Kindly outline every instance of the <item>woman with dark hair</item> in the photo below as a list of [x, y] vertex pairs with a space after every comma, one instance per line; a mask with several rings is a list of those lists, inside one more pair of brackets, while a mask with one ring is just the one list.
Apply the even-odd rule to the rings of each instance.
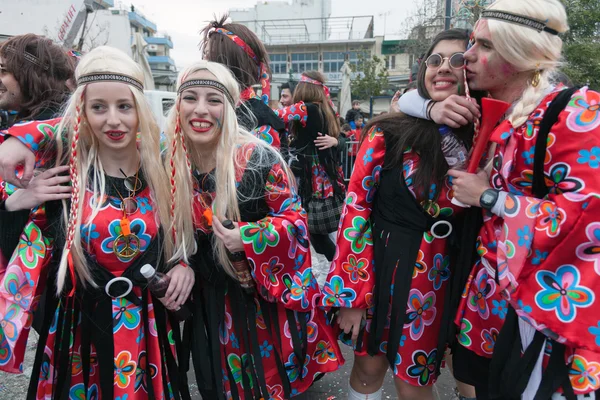
[[[228, 15], [224, 15], [221, 19], [212, 21], [203, 29], [201, 45], [204, 60], [225, 64], [233, 73], [241, 88], [241, 103], [243, 107], [238, 107], [236, 111], [239, 123], [246, 129], [250, 130], [260, 139], [277, 148], [281, 148], [283, 154], [285, 154], [288, 146], [285, 128], [283, 123], [268, 106], [271, 88], [270, 83], [270, 73], [268, 53], [260, 39], [248, 28], [242, 24], [226, 23]], [[263, 90], [260, 98], [254, 89], [259, 84]]]
[[[441, 137], [438, 124], [396, 113], [373, 118], [364, 129], [338, 232], [337, 253], [323, 289], [322, 304], [327, 307], [340, 307], [338, 321], [340, 328], [355, 341], [355, 361], [350, 378], [349, 399], [380, 399], [382, 382], [388, 367], [394, 372], [397, 394], [400, 399], [433, 399], [432, 386], [437, 377], [446, 343], [439, 343], [438, 338], [443, 331], [442, 318], [446, 288], [450, 275], [449, 239], [461, 208], [451, 205], [451, 186], [446, 177], [448, 167], [441, 149]], [[453, 29], [440, 33], [434, 40], [418, 73], [418, 90], [424, 97], [440, 101], [463, 90], [463, 56], [469, 37], [466, 30]], [[467, 146], [472, 140], [472, 130], [465, 129], [454, 132]]]
[[[48, 39], [34, 34], [26, 34], [13, 37], [0, 45], [0, 110], [7, 110], [16, 111], [12, 123], [27, 120], [40, 120], [54, 118], [59, 112], [61, 107], [68, 99], [71, 91], [67, 86], [67, 81], [74, 77], [74, 63], [65, 50]], [[6, 127], [11, 124], [1, 123]]]
[[[340, 161], [339, 152], [336, 147], [324, 147], [319, 145], [318, 138], [322, 136], [329, 136], [337, 139], [340, 134], [339, 120], [332, 107], [324, 76], [316, 71], [308, 71], [303, 73], [294, 93], [293, 104], [305, 103], [299, 107], [304, 107], [306, 111], [306, 119], [302, 121], [294, 120], [290, 128], [292, 137], [291, 146], [292, 152], [296, 157], [291, 166], [300, 183], [299, 191], [303, 206], [308, 210], [308, 226], [312, 245], [318, 253], [325, 255], [328, 261], [332, 261], [335, 253], [335, 244], [329, 237], [329, 233], [336, 231], [339, 221], [345, 190], [344, 180]], [[324, 215], [328, 217], [329, 221], [323, 220]]]

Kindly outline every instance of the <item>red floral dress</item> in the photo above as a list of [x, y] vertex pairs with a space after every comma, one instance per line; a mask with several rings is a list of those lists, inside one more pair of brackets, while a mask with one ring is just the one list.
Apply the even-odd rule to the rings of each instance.
[[[491, 178], [493, 188], [509, 192], [504, 205], [504, 218], [488, 215], [480, 235], [482, 239], [478, 250], [481, 258], [474, 268], [471, 280], [465, 289], [466, 297], [462, 304], [461, 342], [470, 341], [474, 351], [479, 347], [491, 352], [499, 324], [483, 317], [504, 314], [508, 304], [514, 307], [519, 317], [550, 338], [567, 346], [565, 362], [572, 362], [569, 374], [572, 386], [576, 394], [590, 393], [600, 388], [600, 319], [595, 309], [600, 291], [600, 225], [597, 221], [600, 208], [600, 182], [597, 177], [600, 166], [600, 94], [584, 87], [575, 93], [550, 130], [544, 163], [545, 182], [550, 194], [541, 200], [532, 195], [533, 164], [536, 140], [540, 123], [549, 105], [561, 89], [554, 91], [543, 99], [524, 125], [515, 130], [507, 120], [500, 124], [491, 136], [497, 144]], [[547, 365], [551, 349], [546, 348], [544, 365]], [[499, 285], [495, 284], [494, 277], [497, 272]]]
[[[350, 182], [337, 240], [337, 252], [323, 289], [322, 305], [328, 307], [367, 308], [367, 322], [363, 342], [367, 341], [373, 329], [372, 321], [375, 309], [373, 296], [377, 271], [373, 262], [375, 258], [372, 215], [376, 201], [386, 151], [384, 133], [379, 127], [373, 127], [358, 151], [357, 160]], [[401, 332], [398, 351], [392, 366], [395, 377], [415, 386], [431, 385], [436, 381], [435, 366], [445, 291], [450, 275], [450, 261], [447, 251], [447, 240], [433, 237], [431, 231], [425, 231], [422, 236], [414, 266], [407, 303], [405, 307], [406, 318]], [[415, 194], [412, 177], [419, 166], [419, 155], [408, 148], [404, 155], [402, 176], [413, 196], [419, 201], [428, 199], [429, 195]], [[460, 209], [451, 204], [449, 184], [446, 180], [436, 201], [440, 214], [448, 216], [456, 214]], [[389, 331], [389, 316], [381, 341], [379, 355], [386, 355]], [[390, 298], [388, 314], [392, 308], [395, 281], [390, 281]], [[403, 247], [404, 243], [394, 243], [389, 245]], [[366, 355], [367, 351], [361, 350], [357, 355]]]
[[[257, 307], [255, 320], [248, 321], [248, 329], [256, 329], [258, 349], [246, 344], [241, 336], [246, 324], [237, 325], [234, 306], [235, 300], [231, 287], [225, 295], [224, 316], [219, 329], [221, 363], [224, 379], [216, 384], [226, 399], [238, 398], [250, 400], [244, 391], [244, 373], [252, 389], [252, 396], [267, 398], [260, 390], [260, 382], [256, 382], [248, 368], [252, 354], [258, 354], [263, 367], [269, 399], [280, 400], [287, 398], [284, 394], [284, 386], [289, 384], [291, 397], [307, 390], [318, 375], [337, 370], [344, 362], [334, 332], [325, 317], [325, 312], [318, 307], [320, 292], [316, 280], [312, 274], [306, 215], [280, 164], [275, 162], [268, 173], [263, 193], [268, 209], [267, 216], [257, 221], [239, 223], [244, 248], [257, 286], [257, 292], [252, 299]], [[295, 331], [300, 331], [300, 326], [290, 326], [290, 312], [298, 318], [306, 318], [306, 337], [299, 337], [306, 350], [304, 364], [300, 366], [294, 344]], [[196, 189], [195, 216], [202, 216], [213, 200], [214, 192], [199, 185]], [[266, 303], [272, 311], [271, 317], [276, 318], [280, 331], [280, 337], [274, 335], [273, 321], [269, 324], [262, 308]], [[203, 223], [196, 227], [202, 231], [200, 235], [211, 234]], [[246, 160], [250, 159], [253, 149], [241, 150]], [[239, 170], [236, 175], [239, 183], [244, 176], [244, 170]], [[277, 363], [280, 359], [285, 371], [283, 377]], [[254, 358], [253, 365], [258, 363]]]
[[[48, 222], [44, 206], [33, 210], [6, 269], [0, 271], [0, 370], [15, 373], [23, 373], [22, 363], [33, 315], [46, 284], [45, 280], [53, 253], [62, 249], [53, 247], [53, 238], [47, 235]], [[94, 329], [112, 332], [114, 345], [113, 364], [113, 384], [114, 398], [131, 400], [148, 398], [148, 385], [152, 385], [157, 400], [174, 398], [158, 339], [156, 316], [152, 300], [147, 305], [148, 315], [147, 330], [141, 307], [124, 298], [112, 298], [112, 323], [108, 326], [95, 326]], [[84, 195], [84, 205], [83, 222], [92, 214], [92, 207], [98, 206], [99, 211], [91, 223], [81, 225], [81, 236], [83, 248], [96, 262], [115, 276], [120, 276], [128, 266], [143, 254], [158, 232], [156, 209], [148, 187], [135, 195], [139, 209], [129, 217], [132, 232], [139, 238], [139, 254], [132, 260], [121, 260], [113, 251], [113, 243], [121, 231], [120, 222], [122, 216], [120, 196], [105, 196], [99, 204], [88, 189]], [[58, 308], [52, 320], [43, 351], [40, 374], [31, 378], [37, 381], [37, 399], [55, 398], [55, 380], [63, 367], [54, 356], [57, 327], [64, 322]], [[92, 335], [92, 332], [82, 332], [80, 320], [68, 345], [71, 359], [69, 398], [85, 398], [81, 351], [82, 335]], [[91, 342], [89, 381], [87, 398], [102, 398], [98, 357], [104, 349], [97, 349]], [[167, 350], [175, 357], [174, 341], [168, 321], [162, 321], [162, 325], [166, 327], [171, 346]], [[142, 302], [142, 288], [134, 287], [132, 292]], [[12, 193], [14, 189], [4, 184], [3, 199]], [[55, 128], [60, 120], [56, 119], [42, 124]], [[27, 129], [38, 129], [40, 124], [30, 123]], [[17, 134], [24, 131], [21, 126], [18, 131], [10, 132]], [[48, 279], [56, 279], [51, 274]]]

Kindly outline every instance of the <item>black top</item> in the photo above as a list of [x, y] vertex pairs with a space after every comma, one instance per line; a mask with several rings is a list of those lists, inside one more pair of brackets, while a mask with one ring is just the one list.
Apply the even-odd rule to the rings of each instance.
[[287, 154], [288, 148], [289, 147], [287, 134], [284, 123], [260, 98], [252, 98], [247, 101], [244, 104], [256, 118], [256, 122], [252, 120], [243, 107], [237, 107], [236, 112], [239, 124], [247, 130], [251, 131], [257, 127], [268, 125], [278, 132], [281, 145], [281, 154]]
[[304, 128], [299, 122], [294, 122], [293, 139], [290, 145], [291, 151], [294, 157], [291, 167], [295, 175], [301, 180], [300, 195], [302, 199], [303, 205], [307, 205], [312, 195], [312, 174], [311, 167], [313, 158], [317, 157], [317, 162], [323, 166], [328, 178], [332, 185], [334, 192], [338, 195], [343, 195], [344, 189], [337, 184], [338, 177], [339, 155], [337, 147], [320, 150], [316, 148], [314, 141], [318, 136], [319, 131], [325, 135], [329, 134], [328, 128], [323, 114], [320, 108], [317, 104], [307, 103], [307, 122]]

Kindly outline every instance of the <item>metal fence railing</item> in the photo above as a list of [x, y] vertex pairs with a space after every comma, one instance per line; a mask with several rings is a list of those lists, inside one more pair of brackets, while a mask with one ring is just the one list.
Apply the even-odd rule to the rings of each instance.
[[347, 183], [350, 181], [350, 177], [355, 163], [356, 155], [358, 153], [359, 141], [346, 141], [346, 147], [342, 150], [341, 159], [342, 167], [344, 175], [345, 182]]

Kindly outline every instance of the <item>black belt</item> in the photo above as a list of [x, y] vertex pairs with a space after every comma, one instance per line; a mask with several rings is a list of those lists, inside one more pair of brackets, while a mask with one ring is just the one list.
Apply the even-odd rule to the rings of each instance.
[[[394, 367], [404, 324], [407, 322], [406, 306], [410, 291], [415, 264], [422, 241], [423, 233], [429, 230], [436, 230], [434, 236], [440, 238], [447, 238], [452, 232], [452, 226], [449, 221], [443, 218], [435, 219], [423, 215], [422, 226], [410, 226], [396, 224], [379, 217], [375, 214], [372, 218], [373, 224], [374, 256], [377, 270], [373, 296], [375, 306], [367, 350], [370, 355], [375, 355], [379, 353], [383, 333], [387, 320], [391, 291], [390, 284], [394, 281], [394, 291], [390, 316], [389, 335], [386, 354], [389, 364]], [[361, 351], [362, 343], [362, 337], [357, 342], [357, 350]], [[394, 245], [388, 247], [388, 240]], [[402, 243], [401, 247], [396, 245], [396, 243]]]
[[[53, 397], [58, 398], [68, 397], [71, 379], [72, 352], [69, 351], [71, 335], [75, 335], [76, 330], [80, 330], [81, 340], [81, 356], [85, 395], [89, 391], [89, 375], [91, 360], [91, 344], [96, 346], [101, 396], [108, 399], [114, 397], [114, 348], [112, 306], [112, 297], [122, 297], [141, 307], [146, 330], [148, 333], [148, 303], [153, 302], [159, 343], [160, 359], [164, 361], [163, 376], [155, 378], [170, 381], [173, 394], [176, 399], [181, 399], [180, 390], [183, 398], [189, 398], [188, 388], [180, 387], [178, 383], [176, 361], [171, 351], [165, 322], [169, 317], [163, 304], [149, 296], [146, 290], [142, 290], [142, 301], [130, 291], [133, 286], [144, 287], [148, 282], [140, 273], [141, 266], [147, 263], [160, 264], [162, 260], [158, 251], [158, 240], [154, 239], [146, 250], [130, 265], [119, 279], [91, 258], [87, 258], [94, 280], [98, 287], [88, 285], [84, 288], [78, 285], [74, 298], [63, 296], [61, 302], [55, 295], [56, 287], [48, 287], [44, 320], [32, 374], [32, 380], [28, 393], [28, 399], [34, 399], [37, 391], [37, 379], [40, 373], [44, 355], [44, 349], [54, 314], [57, 309], [59, 314], [57, 322], [54, 357], [59, 367]], [[154, 393], [151, 377], [146, 376], [148, 399], [167, 398], [171, 397], [168, 385], [164, 385], [164, 393]], [[146, 353], [150, 357], [150, 335], [146, 334]], [[171, 321], [174, 329], [178, 327], [176, 321]]]

